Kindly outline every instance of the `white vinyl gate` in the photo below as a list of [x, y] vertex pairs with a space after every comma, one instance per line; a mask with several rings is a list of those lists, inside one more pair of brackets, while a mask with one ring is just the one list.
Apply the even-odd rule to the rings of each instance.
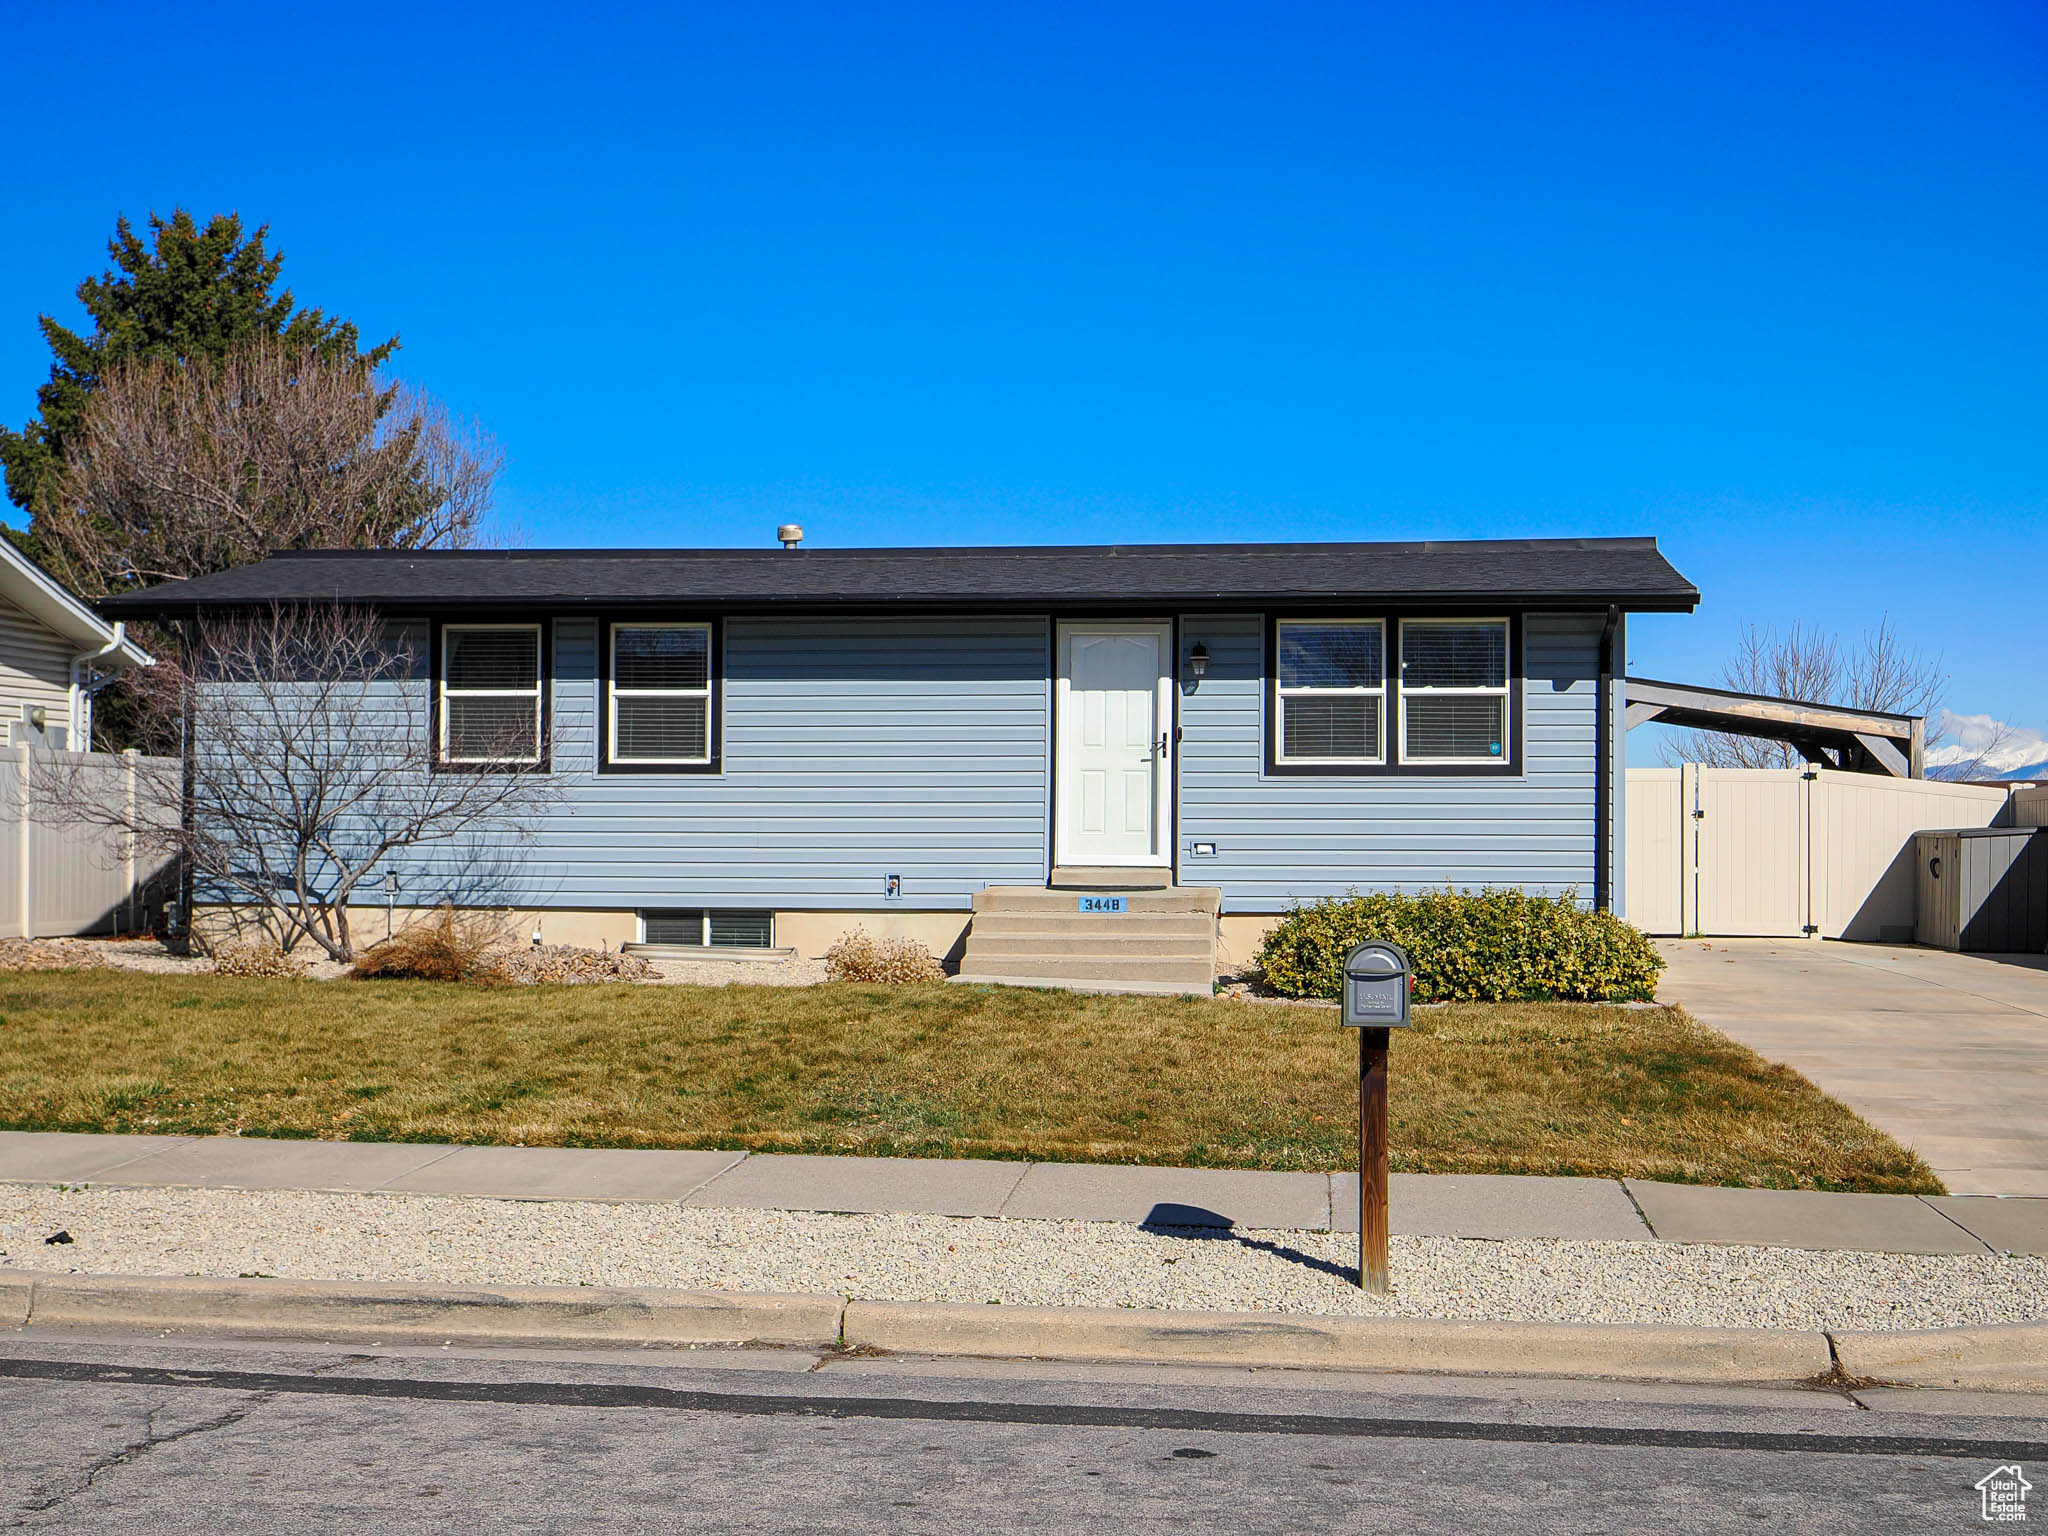
[[2003, 788], [1892, 778], [1822, 769], [1723, 769], [1691, 765], [1678, 768], [1631, 770], [1627, 776], [1625, 893], [1628, 919], [1647, 933], [1835, 938], [1910, 943], [1914, 921], [1913, 833], [1928, 829], [1987, 826], [1997, 820], [2008, 796]]

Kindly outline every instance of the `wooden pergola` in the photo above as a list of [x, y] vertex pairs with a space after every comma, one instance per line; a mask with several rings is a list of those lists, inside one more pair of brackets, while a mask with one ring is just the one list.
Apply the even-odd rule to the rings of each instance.
[[1651, 722], [1785, 742], [1809, 762], [1823, 767], [1905, 778], [1924, 778], [1925, 718], [1631, 677], [1625, 679], [1626, 730]]

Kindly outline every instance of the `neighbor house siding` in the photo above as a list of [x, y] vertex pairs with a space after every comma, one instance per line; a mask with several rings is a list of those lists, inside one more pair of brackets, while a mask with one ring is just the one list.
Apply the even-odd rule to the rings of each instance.
[[0, 743], [4, 743], [6, 726], [21, 719], [21, 706], [25, 703], [46, 709], [48, 726], [68, 728], [70, 721], [70, 665], [74, 651], [65, 640], [9, 600], [0, 597], [0, 721]]
[[[1045, 877], [1049, 756], [1048, 621], [1042, 618], [792, 618], [732, 618], [723, 624], [722, 753], [717, 773], [596, 773], [601, 714], [598, 621], [562, 618], [553, 624], [553, 771], [563, 781], [564, 797], [527, 846], [529, 899], [545, 905], [587, 907], [967, 908], [973, 893], [990, 883], [1041, 883]], [[883, 897], [888, 873], [903, 879], [900, 899]]]
[[[1282, 776], [1264, 772], [1265, 624], [1258, 615], [1186, 616], [1181, 621], [1180, 881], [1221, 887], [1226, 911], [1265, 912], [1353, 888], [1418, 890], [1440, 885], [1509, 885], [1554, 892], [1572, 888], [1590, 903], [1593, 895], [1598, 648], [1604, 614], [1531, 614], [1523, 623], [1521, 692], [1523, 733], [1519, 773], [1404, 777], [1386, 774]], [[1184, 657], [1197, 641], [1206, 645], [1210, 658], [1205, 679], [1193, 685]], [[1215, 856], [1193, 856], [1196, 841], [1215, 843]]]

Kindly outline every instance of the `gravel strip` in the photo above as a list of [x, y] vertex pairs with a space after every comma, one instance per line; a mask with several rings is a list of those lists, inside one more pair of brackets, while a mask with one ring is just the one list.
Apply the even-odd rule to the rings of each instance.
[[690, 961], [649, 957], [660, 983], [709, 986], [738, 985], [805, 986], [823, 983], [827, 978], [827, 965], [823, 959], [792, 958], [770, 961]]
[[[1368, 1299], [1344, 1278], [1356, 1257], [1356, 1238], [1318, 1232], [1149, 1229], [1115, 1223], [828, 1214], [418, 1195], [76, 1188], [0, 1183], [0, 1266], [61, 1272], [241, 1276], [400, 1282], [635, 1286], [824, 1293], [879, 1299], [1578, 1322], [1903, 1330], [2048, 1318], [2048, 1262], [2037, 1258], [1898, 1255], [1656, 1243], [1395, 1238], [1392, 1298]], [[61, 1229], [72, 1243], [45, 1243]]]
[[[120, 940], [65, 940], [49, 941], [0, 941], [0, 969], [36, 970], [65, 967], [112, 968], [155, 974], [212, 975], [211, 959], [203, 955], [175, 955], [154, 939]], [[716, 986], [736, 985], [804, 986], [820, 984], [828, 978], [825, 960], [793, 957], [777, 961], [723, 961], [707, 962], [649, 959], [655, 974], [641, 984]], [[294, 952], [304, 960], [304, 979], [324, 981], [346, 978], [348, 968], [326, 959], [308, 945]]]

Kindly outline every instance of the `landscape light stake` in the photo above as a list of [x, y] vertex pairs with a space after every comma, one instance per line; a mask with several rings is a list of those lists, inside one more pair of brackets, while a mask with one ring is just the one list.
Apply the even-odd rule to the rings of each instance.
[[1358, 1283], [1363, 1290], [1376, 1296], [1389, 1294], [1389, 1265], [1388, 1193], [1390, 1166], [1388, 1071], [1389, 1028], [1371, 1027], [1359, 1029], [1359, 1252]]

